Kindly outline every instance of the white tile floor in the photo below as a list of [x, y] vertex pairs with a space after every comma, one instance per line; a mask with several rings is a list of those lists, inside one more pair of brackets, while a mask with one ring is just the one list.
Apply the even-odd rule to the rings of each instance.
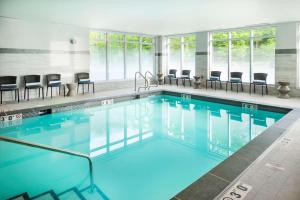
[[[253, 187], [244, 199], [248, 200], [257, 200], [261, 199], [266, 200], [272, 199], [287, 200], [300, 200], [300, 121], [297, 121], [289, 130], [270, 147], [246, 170], [242, 174], [236, 181], [241, 181]], [[157, 87], [150, 90], [167, 90], [171, 91], [196, 94], [221, 98], [245, 101], [252, 103], [289, 107], [300, 108], [300, 98], [280, 99], [274, 96], [262, 96], [258, 94], [239, 93], [221, 90], [201, 89], [194, 89], [190, 87], [186, 87], [186, 88], [166, 85]], [[136, 94], [131, 87], [130, 89], [115, 90], [99, 92], [92, 94], [80, 94], [74, 97], [54, 97], [53, 99], [47, 98], [44, 100], [38, 99], [30, 100], [29, 102], [23, 101], [18, 104], [14, 102], [7, 103], [0, 106], [0, 112], [2, 111], [15, 110], [35, 107], [41, 105], [52, 105], [69, 102], [73, 102], [87, 99], [102, 98], [119, 95], [132, 94]], [[288, 138], [288, 144], [281, 141], [285, 138]]]

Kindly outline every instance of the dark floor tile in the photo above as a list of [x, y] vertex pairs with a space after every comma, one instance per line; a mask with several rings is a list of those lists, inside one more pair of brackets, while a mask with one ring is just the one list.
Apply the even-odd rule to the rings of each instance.
[[175, 196], [177, 197], [181, 200], [209, 200], [213, 199], [228, 186], [229, 183], [210, 174], [207, 174], [201, 178], [184, 190], [177, 195]]

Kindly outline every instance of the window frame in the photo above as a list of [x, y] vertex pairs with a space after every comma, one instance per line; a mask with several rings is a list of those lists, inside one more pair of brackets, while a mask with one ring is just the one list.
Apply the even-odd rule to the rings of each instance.
[[[207, 78], [208, 76], [209, 78], [212, 65], [213, 53], [213, 42], [216, 41], [225, 42], [223, 41], [228, 41], [228, 65], [227, 70], [228, 74], [227, 77], [227, 81], [229, 81], [230, 77], [230, 69], [232, 65], [232, 41], [235, 40], [243, 40], [243, 38], [240, 39], [232, 37], [232, 32], [247, 31], [247, 29], [250, 33], [249, 38], [250, 43], [249, 45], [250, 49], [249, 56], [249, 82], [245, 81], [242, 82], [247, 83], [251, 83], [253, 78], [252, 77], [254, 61], [254, 40], [258, 39], [275, 38], [275, 43], [276, 41], [276, 33], [275, 35], [271, 35], [259, 36], [255, 36], [254, 33], [255, 30], [260, 30], [268, 28], [274, 28], [276, 31], [276, 26], [267, 26], [265, 27], [246, 28], [244, 29], [234, 29], [225, 31], [223, 30], [211, 32], [209, 34], [209, 39], [208, 43], [209, 47], [209, 68], [207, 72]], [[224, 39], [213, 39], [213, 34], [215, 34], [216, 33], [228, 33], [228, 38]], [[267, 83], [270, 85], [275, 85], [275, 81], [274, 83]], [[274, 50], [274, 54], [275, 56], [275, 52]], [[300, 36], [300, 31], [299, 34]]]
[[[143, 45], [148, 45], [152, 46], [152, 52], [153, 66], [152, 71], [151, 73], [155, 74], [156, 70], [155, 53], [155, 35], [135, 34], [120, 32], [112, 32], [97, 30], [90, 30], [90, 34], [92, 32], [96, 32], [103, 33], [105, 38], [98, 41], [104, 41], [105, 45], [105, 52], [106, 72], [106, 76], [105, 80], [99, 80], [95, 82], [113, 81], [128, 80], [133, 80], [133, 78], [127, 78], [127, 73], [126, 75], [127, 69], [127, 62], [126, 58], [127, 54], [126, 55], [127, 45], [128, 43], [132, 43], [139, 44], [139, 71], [143, 70], [142, 69], [142, 49]], [[123, 46], [123, 61], [124, 71], [123, 78], [121, 79], [110, 79], [109, 76], [109, 58], [108, 47], [110, 42], [118, 42], [122, 44]], [[123, 35], [123, 39], [111, 40], [109, 38], [109, 34], [118, 34]], [[139, 37], [139, 41], [127, 41], [127, 36], [137, 36]], [[147, 42], [143, 41], [143, 38], [151, 38], [153, 42]]]
[[[196, 55], [196, 46], [197, 42], [196, 34], [194, 33], [188, 33], [190, 34], [176, 35], [167, 36], [167, 42], [166, 46], [167, 52], [167, 61], [166, 66], [167, 64], [166, 70], [167, 70], [166, 74], [168, 74], [169, 69], [171, 69], [169, 64], [170, 62], [170, 39], [173, 38], [179, 38], [180, 42], [180, 55], [179, 73], [180, 74], [182, 73], [184, 60], [184, 49], [186, 44], [191, 44], [195, 45], [195, 52], [194, 52]], [[184, 38], [188, 36], [195, 36], [195, 41], [193, 42], [186, 42], [185, 43]], [[195, 74], [196, 69], [196, 60], [195, 58], [194, 65], [194, 72]], [[193, 76], [194, 74], [190, 74]]]

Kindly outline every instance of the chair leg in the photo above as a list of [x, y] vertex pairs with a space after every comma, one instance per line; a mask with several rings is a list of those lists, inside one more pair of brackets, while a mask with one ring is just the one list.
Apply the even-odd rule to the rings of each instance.
[[86, 84], [82, 84], [82, 85], [83, 95], [84, 93], [84, 85]]
[[40, 97], [40, 88], [38, 88], [38, 89], [39, 99]]
[[263, 88], [264, 90], [264, 85], [262, 85], [262, 97], [263, 95], [264, 91]]
[[243, 83], [241, 83], [241, 85], [242, 93], [244, 91], [243, 87]]
[[18, 90], [14, 90], [14, 95], [15, 99], [14, 97], [15, 101], [17, 100], [17, 95], [16, 91]]
[[1, 89], [0, 94], [1, 98], [0, 96], [1, 99], [1, 105], [2, 103], [2, 97], [3, 91]]
[[268, 96], [268, 87], [266, 83], [266, 93]]
[[44, 87], [42, 87], [42, 97], [44, 100]]
[[95, 89], [94, 84], [93, 82], [93, 93], [95, 93]]
[[213, 90], [213, 82], [211, 80], [211, 87]]
[[185, 88], [185, 79], [183, 77], [182, 82], [182, 83]]
[[256, 93], [256, 84], [253, 84], [254, 89], [254, 93]]
[[176, 84], [178, 87], [178, 79], [176, 79]]
[[19, 104], [19, 89], [17, 89], [18, 102]]
[[239, 83], [236, 83], [237, 90], [237, 94], [239, 90], [238, 91], [239, 87]]
[[191, 79], [189, 79], [190, 84], [190, 88], [192, 86]]
[[27, 89], [27, 101], [29, 101], [29, 89]]
[[79, 88], [79, 84], [78, 82], [77, 89], [77, 93], [78, 95]]
[[220, 87], [220, 89], [222, 89], [222, 85], [221, 81], [219, 81]]
[[207, 85], [208, 81], [206, 79], [206, 91], [207, 89]]
[[52, 97], [52, 86], [50, 87], [51, 91], [50, 90], [51, 93], [51, 99]]
[[215, 85], [215, 91], [216, 89], [216, 85], [217, 81], [214, 81]]
[[233, 89], [232, 82], [230, 83], [231, 89], [232, 90]]
[[64, 98], [65, 96], [65, 85], [63, 85], [63, 86]]
[[228, 82], [226, 82], [226, 91], [227, 93], [228, 86]]
[[171, 78], [169, 76], [169, 82], [171, 86]]
[[26, 98], [26, 86], [24, 89], [24, 101]]
[[89, 91], [89, 85], [91, 84], [88, 84], [88, 93]]
[[46, 96], [48, 96], [48, 85], [46, 88]]

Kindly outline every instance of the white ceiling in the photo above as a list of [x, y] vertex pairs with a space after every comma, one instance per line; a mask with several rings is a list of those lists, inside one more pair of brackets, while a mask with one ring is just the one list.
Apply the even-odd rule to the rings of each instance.
[[232, 28], [258, 24], [283, 22], [292, 21], [300, 21], [300, 0], [0, 0], [0, 16], [12, 17], [21, 19], [63, 23], [101, 29], [164, 35], [168, 34], [187, 33], [199, 31]]

